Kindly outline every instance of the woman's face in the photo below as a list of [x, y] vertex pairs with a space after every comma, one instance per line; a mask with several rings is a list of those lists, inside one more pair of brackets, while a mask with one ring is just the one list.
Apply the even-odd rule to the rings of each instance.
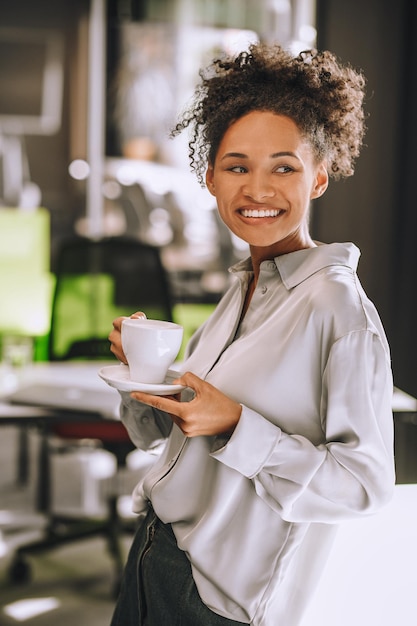
[[250, 245], [252, 256], [257, 253], [260, 258], [269, 258], [308, 247], [314, 246], [308, 231], [308, 214], [310, 200], [319, 196], [326, 190], [328, 182], [327, 170], [324, 163], [317, 163], [314, 158], [312, 148], [301, 135], [297, 126], [290, 118], [269, 112], [255, 111], [240, 118], [229, 127], [222, 139], [214, 163], [207, 168], [206, 180], [208, 189], [216, 199], [220, 216], [232, 232]]

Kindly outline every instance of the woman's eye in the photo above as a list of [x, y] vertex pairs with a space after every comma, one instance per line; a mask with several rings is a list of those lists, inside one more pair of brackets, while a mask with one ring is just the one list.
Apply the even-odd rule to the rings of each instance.
[[275, 171], [278, 173], [288, 173], [293, 171], [293, 168], [290, 166], [286, 165], [282, 165], [282, 166], [277, 167]]
[[233, 166], [229, 168], [228, 167], [229, 171], [239, 173], [244, 173], [247, 171], [245, 167], [241, 166]]

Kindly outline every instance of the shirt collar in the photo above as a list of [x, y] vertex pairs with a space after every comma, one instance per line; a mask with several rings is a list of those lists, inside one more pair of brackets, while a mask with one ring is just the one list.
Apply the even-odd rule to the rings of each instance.
[[[355, 272], [357, 268], [360, 255], [360, 251], [354, 243], [332, 243], [330, 244], [320, 244], [316, 247], [301, 250], [275, 257], [274, 261], [280, 274], [283, 283], [287, 289], [291, 289], [325, 267], [338, 265], [347, 267]], [[231, 272], [238, 275], [252, 270], [252, 266], [250, 258], [239, 262], [230, 268]]]

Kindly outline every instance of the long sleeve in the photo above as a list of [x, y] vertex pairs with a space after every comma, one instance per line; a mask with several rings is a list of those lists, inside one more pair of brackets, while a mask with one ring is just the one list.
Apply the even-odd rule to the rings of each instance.
[[121, 398], [120, 413], [120, 417], [127, 430], [132, 442], [140, 449], [147, 450], [160, 445], [162, 441], [168, 437], [172, 428], [172, 421], [168, 415], [160, 411], [155, 410], [148, 406], [140, 403], [131, 398], [129, 393], [125, 392], [120, 392]]
[[[234, 434], [225, 446], [213, 454], [217, 459], [253, 480], [257, 494], [286, 520], [299, 522], [308, 521], [335, 522], [375, 511], [391, 498], [394, 484], [392, 402], [392, 385], [391, 372], [385, 349], [378, 335], [370, 331], [351, 332], [336, 342], [332, 348], [323, 374], [321, 405], [321, 418], [324, 440], [316, 445], [304, 436], [286, 433], [251, 409], [243, 407], [242, 417]], [[280, 399], [276, 397], [276, 410], [279, 417]]]

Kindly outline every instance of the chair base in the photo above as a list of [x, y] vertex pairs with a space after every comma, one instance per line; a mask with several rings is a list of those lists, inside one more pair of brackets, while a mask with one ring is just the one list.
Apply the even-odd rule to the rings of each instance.
[[30, 582], [31, 576], [31, 567], [27, 560], [28, 556], [47, 551], [73, 542], [79, 541], [100, 535], [106, 540], [108, 551], [112, 559], [114, 569], [113, 573], [112, 596], [117, 597], [124, 568], [125, 560], [124, 550], [121, 539], [124, 533], [134, 533], [139, 522], [136, 518], [125, 521], [119, 517], [117, 507], [117, 497], [111, 497], [108, 502], [109, 514], [105, 519], [75, 519], [71, 517], [52, 515], [41, 538], [21, 546], [16, 549], [8, 571], [9, 580], [13, 583], [18, 584]]

